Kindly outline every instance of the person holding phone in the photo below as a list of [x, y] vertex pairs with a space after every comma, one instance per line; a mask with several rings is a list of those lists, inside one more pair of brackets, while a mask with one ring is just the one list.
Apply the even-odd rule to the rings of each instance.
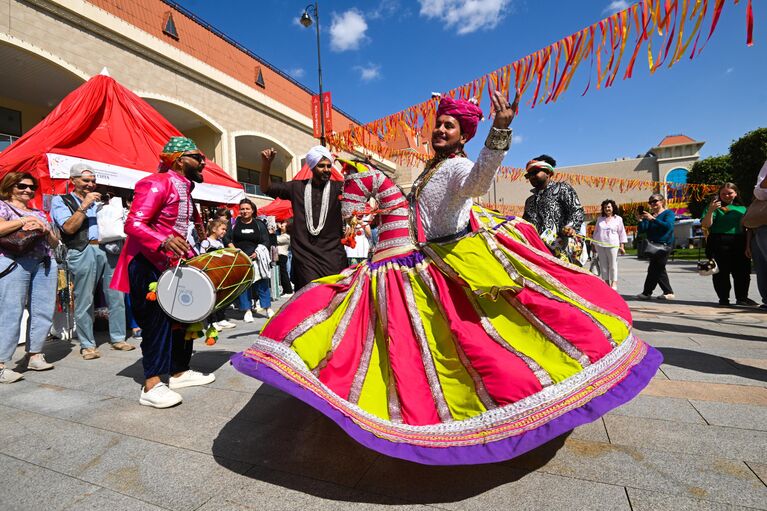
[[742, 203], [738, 187], [729, 181], [721, 186], [704, 211], [701, 220], [702, 227], [708, 231], [706, 256], [715, 260], [719, 271], [711, 277], [720, 305], [730, 305], [729, 297], [731, 289], [731, 277], [737, 305], [754, 306], [758, 304], [747, 296], [750, 285], [751, 261], [746, 255], [746, 237], [741, 224], [747, 208]]
[[675, 298], [666, 269], [667, 260], [673, 246], [675, 213], [671, 210], [665, 208], [666, 202], [664, 197], [659, 194], [652, 194], [648, 200], [649, 212], [642, 207], [638, 208], [636, 217], [639, 221], [638, 233], [646, 233], [647, 241], [655, 244], [658, 248], [654, 253], [650, 254], [650, 262], [643, 290], [636, 298], [649, 301], [656, 286], [660, 286], [662, 293], [656, 298], [666, 300], [671, 300]]
[[110, 342], [113, 349], [123, 351], [131, 351], [136, 347], [126, 342], [126, 328], [125, 303], [123, 294], [109, 287], [118, 261], [118, 255], [107, 250], [104, 244], [99, 244], [99, 231], [97, 215], [102, 199], [102, 194], [97, 191], [96, 175], [92, 166], [84, 163], [77, 163], [70, 168], [70, 181], [74, 189], [73, 193], [59, 195], [53, 198], [51, 206], [51, 216], [62, 233], [62, 242], [67, 246], [67, 266], [72, 275], [74, 285], [75, 325], [83, 359], [90, 360], [100, 358], [93, 329], [96, 288], [100, 280], [109, 311], [109, 326]]

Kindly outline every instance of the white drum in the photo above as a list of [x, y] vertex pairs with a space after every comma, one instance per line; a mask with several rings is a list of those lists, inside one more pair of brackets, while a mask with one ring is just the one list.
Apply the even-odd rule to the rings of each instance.
[[199, 269], [191, 266], [182, 266], [165, 271], [158, 280], [156, 292], [158, 304], [167, 315], [180, 322], [191, 323], [202, 321], [214, 311], [216, 304], [216, 289], [213, 283], [206, 273]]

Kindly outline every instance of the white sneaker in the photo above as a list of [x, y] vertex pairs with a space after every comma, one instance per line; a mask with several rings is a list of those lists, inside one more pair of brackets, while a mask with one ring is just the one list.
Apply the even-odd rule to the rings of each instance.
[[676, 297], [675, 296], [673, 293], [669, 293], [667, 294], [662, 294], [658, 296], [657, 297], [658, 300], [672, 300]]
[[23, 379], [23, 374], [4, 367], [0, 367], [0, 384], [7, 383], [13, 383], [22, 379]]
[[169, 377], [169, 385], [170, 389], [175, 389], [187, 387], [203, 385], [211, 383], [216, 380], [214, 374], [205, 374], [192, 370], [188, 370], [177, 377]]
[[231, 329], [236, 327], [236, 324], [232, 323], [227, 320], [223, 320], [217, 323], [217, 328], [218, 330], [225, 329]]
[[253, 314], [251, 310], [247, 310], [244, 315], [243, 320], [245, 323], [251, 323], [254, 321], [253, 316]]
[[271, 308], [267, 308], [265, 313], [267, 317], [271, 319], [275, 314], [273, 310]]
[[256, 307], [254, 310], [255, 313], [261, 315], [266, 315], [266, 309], [263, 308], [259, 306], [260, 307]]
[[171, 407], [176, 405], [182, 402], [182, 396], [168, 388], [164, 383], [160, 382], [147, 392], [146, 393], [143, 386], [139, 402], [142, 405], [149, 406], [160, 409]]

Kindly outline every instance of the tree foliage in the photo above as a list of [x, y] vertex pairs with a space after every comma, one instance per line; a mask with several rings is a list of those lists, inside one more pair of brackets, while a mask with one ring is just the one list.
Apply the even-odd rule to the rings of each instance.
[[[722, 184], [733, 180], [732, 166], [730, 155], [721, 155], [705, 158], [694, 163], [687, 177], [688, 184]], [[706, 206], [710, 201], [710, 197], [691, 198], [688, 203], [689, 210], [693, 218], [699, 218]]]
[[739, 187], [745, 204], [750, 204], [753, 195], [753, 191], [759, 171], [767, 160], [767, 128], [759, 128], [746, 134], [731, 144], [730, 149], [730, 157], [732, 177], [732, 181]]

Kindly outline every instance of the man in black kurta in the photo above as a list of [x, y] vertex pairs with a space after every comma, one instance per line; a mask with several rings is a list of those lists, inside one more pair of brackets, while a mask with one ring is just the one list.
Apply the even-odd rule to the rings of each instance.
[[[343, 226], [340, 197], [344, 183], [330, 180], [333, 157], [327, 149], [319, 145], [311, 149], [307, 155], [306, 162], [312, 170], [313, 179], [272, 184], [269, 173], [271, 164], [276, 154], [275, 149], [266, 149], [261, 153], [263, 166], [260, 178], [261, 191], [272, 197], [291, 201], [294, 218], [291, 230], [291, 249], [293, 253], [292, 268], [295, 290], [299, 289], [315, 279], [339, 273], [347, 266], [345, 251], [340, 242], [343, 235]], [[314, 234], [307, 223], [306, 186], [310, 186], [311, 202], [310, 220]], [[328, 206], [323, 209], [323, 197]], [[323, 219], [322, 210], [327, 210]]]

